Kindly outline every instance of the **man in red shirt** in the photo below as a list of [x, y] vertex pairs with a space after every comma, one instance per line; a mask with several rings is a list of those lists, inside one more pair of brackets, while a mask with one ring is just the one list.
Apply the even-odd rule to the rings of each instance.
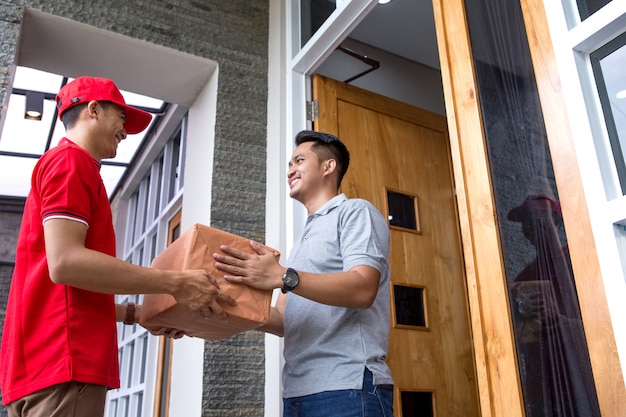
[[215, 280], [204, 271], [166, 271], [133, 265], [116, 258], [115, 238], [109, 201], [99, 172], [102, 159], [115, 157], [118, 144], [129, 134], [139, 133], [147, 127], [152, 116], [148, 113], [128, 105], [113, 81], [104, 78], [80, 77], [62, 87], [56, 98], [59, 117], [66, 127], [66, 137], [55, 147], [42, 156], [33, 170], [31, 189], [26, 201], [16, 252], [16, 262], [10, 290], [0, 352], [0, 364], [2, 397], [10, 416], [103, 416], [107, 389], [119, 387], [119, 372], [116, 321], [135, 322], [137, 317], [132, 305], [127, 312], [114, 304], [114, 294], [169, 293], [180, 303], [204, 316], [212, 314], [225, 318], [225, 313], [218, 301], [234, 304], [233, 299], [221, 292]]

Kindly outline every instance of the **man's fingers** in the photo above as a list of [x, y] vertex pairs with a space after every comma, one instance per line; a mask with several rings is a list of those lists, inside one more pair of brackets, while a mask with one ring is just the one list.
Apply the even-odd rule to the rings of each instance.
[[244, 265], [244, 261], [240, 259], [227, 256], [217, 253], [213, 253], [213, 257], [216, 261], [216, 267], [222, 270], [229, 267], [240, 267]]
[[221, 251], [230, 255], [238, 259], [244, 260], [249, 259], [251, 255], [248, 253], [235, 248], [224, 245], [220, 245], [220, 249]]
[[231, 297], [228, 295], [224, 293], [220, 293], [218, 296], [219, 299], [233, 306], [237, 304], [235, 300]]
[[216, 294], [215, 299], [208, 303], [204, 306], [196, 311], [198, 315], [203, 318], [207, 319], [213, 315], [221, 319], [227, 319], [228, 315], [218, 301], [222, 301], [232, 306], [236, 305], [236, 301], [231, 297], [225, 293], [219, 292], [221, 293]]
[[255, 241], [250, 241], [250, 244], [253, 250], [259, 255], [263, 255], [270, 252], [268, 249], [261, 244]]
[[[216, 261], [215, 266], [217, 269], [233, 276], [244, 276], [246, 271], [246, 270], [240, 267], [227, 264], [225, 263], [217, 262]], [[226, 279], [229, 275], [225, 275], [224, 278]], [[234, 282], [234, 281], [229, 280], [229, 281]]]
[[228, 318], [228, 316], [221, 306], [217, 303], [215, 303], [209, 306], [209, 313], [207, 317], [204, 318], [207, 318], [212, 314], [216, 316], [218, 318], [224, 320]]
[[206, 273], [205, 275], [212, 284], [219, 288], [219, 284], [217, 278], [216, 278], [210, 274]]
[[156, 336], [164, 336], [168, 338], [177, 339], [182, 337], [185, 336], [185, 332], [182, 330], [175, 329], [164, 327], [163, 327], [156, 331], [153, 331], [150, 333]]

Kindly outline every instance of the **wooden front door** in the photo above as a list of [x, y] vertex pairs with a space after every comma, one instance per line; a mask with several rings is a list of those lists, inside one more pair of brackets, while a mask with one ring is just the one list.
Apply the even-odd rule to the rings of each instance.
[[446, 124], [444, 117], [320, 76], [313, 78], [314, 99], [318, 100], [319, 116], [314, 123], [314, 129], [337, 135], [347, 146], [351, 154], [351, 163], [340, 190], [350, 197], [369, 199], [389, 220], [391, 237], [391, 322], [388, 361], [396, 384], [394, 409], [396, 417], [433, 416], [479, 416], [478, 395], [465, 283]]

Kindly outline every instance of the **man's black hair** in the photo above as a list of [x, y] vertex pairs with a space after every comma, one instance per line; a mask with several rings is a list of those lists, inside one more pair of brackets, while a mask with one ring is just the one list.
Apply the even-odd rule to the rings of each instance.
[[63, 112], [61, 119], [66, 129], [70, 129], [74, 127], [74, 126], [78, 120], [78, 117], [83, 108], [89, 104], [87, 103], [82, 103], [68, 109]]
[[350, 160], [350, 155], [348, 150], [344, 144], [336, 136], [326, 133], [307, 130], [303, 130], [296, 135], [295, 142], [297, 146], [306, 142], [314, 142], [311, 149], [317, 154], [320, 161], [331, 159], [335, 159], [337, 164], [338, 178], [337, 188], [339, 187], [344, 176], [348, 168]]
[[[74, 106], [64, 111], [61, 120], [64, 125], [66, 130], [74, 127], [78, 119], [80, 112], [89, 104], [86, 102]], [[106, 101], [98, 101], [98, 102], [105, 112], [113, 103]]]

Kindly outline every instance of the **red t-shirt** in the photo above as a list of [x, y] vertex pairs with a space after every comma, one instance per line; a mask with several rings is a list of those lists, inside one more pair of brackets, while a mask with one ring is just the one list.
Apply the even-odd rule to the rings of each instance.
[[26, 201], [16, 252], [16, 262], [9, 295], [0, 353], [1, 384], [3, 404], [7, 404], [34, 392], [70, 380], [119, 388], [119, 373], [114, 295], [102, 294], [53, 283], [49, 276], [44, 241], [43, 222], [52, 218], [63, 218], [81, 222], [88, 226], [85, 247], [113, 256], [117, 254], [110, 206], [105, 188], [100, 175], [100, 163], [92, 158], [88, 152], [64, 138], [58, 146], [50, 150], [40, 158], [33, 171], [31, 189]]

